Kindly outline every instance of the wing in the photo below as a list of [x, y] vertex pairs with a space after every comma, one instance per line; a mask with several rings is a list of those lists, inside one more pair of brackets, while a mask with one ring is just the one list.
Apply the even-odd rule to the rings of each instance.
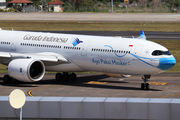
[[70, 61], [63, 56], [59, 54], [51, 52], [34, 53], [27, 53], [29, 54], [25, 53], [14, 53], [4, 52], [0, 52], [0, 57], [3, 58], [9, 58], [13, 59], [24, 58], [30, 59], [29, 58], [37, 59], [47, 63], [49, 62], [53, 63], [52, 62], [61, 64], [64, 63], [70, 63]]

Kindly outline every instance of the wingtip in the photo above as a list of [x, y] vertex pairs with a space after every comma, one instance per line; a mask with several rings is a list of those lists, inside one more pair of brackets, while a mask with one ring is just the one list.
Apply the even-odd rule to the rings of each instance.
[[141, 29], [140, 35], [144, 35], [144, 33]]
[[145, 39], [146, 41], [146, 35], [145, 37], [144, 31], [141, 30], [140, 35], [138, 38], [139, 39]]

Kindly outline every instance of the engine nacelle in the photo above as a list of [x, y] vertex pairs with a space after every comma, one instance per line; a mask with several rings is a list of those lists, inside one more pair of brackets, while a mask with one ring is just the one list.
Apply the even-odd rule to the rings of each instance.
[[25, 82], [32, 82], [41, 80], [44, 76], [45, 72], [45, 67], [42, 61], [34, 59], [16, 59], [14, 60], [13, 60], [9, 63], [8, 68], [8, 72], [9, 76], [20, 81]]

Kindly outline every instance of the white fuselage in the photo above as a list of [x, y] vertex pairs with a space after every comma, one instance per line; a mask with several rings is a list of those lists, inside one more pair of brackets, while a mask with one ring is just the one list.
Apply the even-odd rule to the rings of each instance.
[[[147, 75], [159, 73], [164, 71], [170, 68], [175, 65], [176, 61], [173, 55], [152, 55], [153, 51], [159, 50], [160, 51], [168, 51], [166, 48], [156, 43], [146, 40], [127, 38], [110, 37], [92, 36], [82, 35], [62, 34], [48, 33], [34, 32], [12, 31], [8, 31], [0, 30], [0, 51], [6, 52], [11, 54], [12, 58], [4, 58], [0, 59], [1, 63], [8, 65], [11, 60], [15, 59], [28, 57], [32, 55], [36, 55], [51, 56], [56, 56], [61, 55], [69, 61], [68, 63], [59, 63], [44, 61], [46, 71], [70, 72], [85, 71], [94, 71], [111, 73], [124, 74], [136, 74]], [[37, 59], [36, 57], [33, 58]]]

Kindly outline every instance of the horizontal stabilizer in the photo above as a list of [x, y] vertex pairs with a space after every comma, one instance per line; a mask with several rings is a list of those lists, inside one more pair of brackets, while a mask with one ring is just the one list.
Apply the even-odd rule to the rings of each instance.
[[146, 37], [143, 31], [141, 31], [140, 36], [136, 39], [142, 39], [146, 40]]

